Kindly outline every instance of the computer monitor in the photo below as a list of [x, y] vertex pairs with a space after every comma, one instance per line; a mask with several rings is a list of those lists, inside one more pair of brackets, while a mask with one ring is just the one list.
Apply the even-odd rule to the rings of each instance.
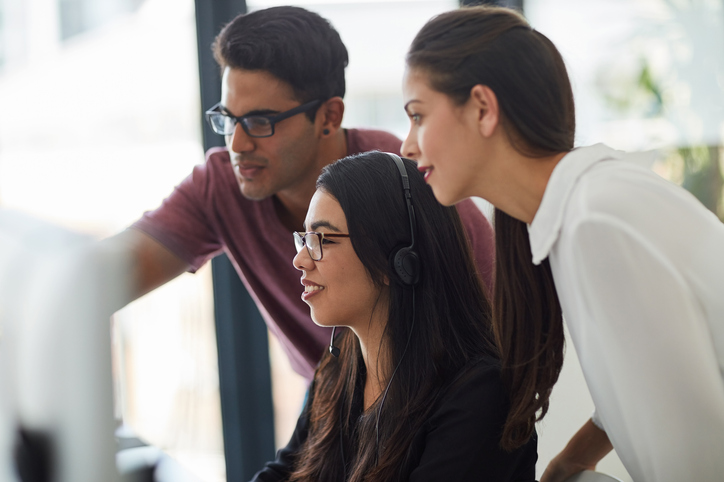
[[20, 429], [40, 448], [41, 457], [30, 454], [31, 469], [41, 473], [47, 469], [48, 480], [60, 482], [116, 481], [113, 397], [111, 362], [110, 316], [123, 300], [128, 286], [127, 263], [122, 254], [99, 249], [89, 238], [48, 224], [16, 212], [0, 211], [0, 395], [0, 481], [21, 481], [17, 471], [16, 456], [28, 457], [27, 446], [17, 453], [16, 448]]

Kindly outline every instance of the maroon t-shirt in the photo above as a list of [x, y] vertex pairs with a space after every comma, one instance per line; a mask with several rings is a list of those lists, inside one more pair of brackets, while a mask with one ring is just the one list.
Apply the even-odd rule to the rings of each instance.
[[[156, 210], [145, 213], [132, 227], [149, 235], [190, 265], [190, 271], [194, 272], [207, 261], [221, 252], [226, 252], [257, 305], [270, 330], [277, 336], [286, 352], [295, 371], [310, 380], [330, 338], [330, 328], [319, 327], [311, 320], [309, 308], [301, 299], [300, 273], [291, 265], [296, 252], [292, 235], [281, 223], [276, 214], [272, 197], [259, 201], [248, 200], [241, 193], [232, 169], [228, 152], [224, 147], [208, 150], [205, 164], [195, 166], [193, 171]], [[464, 201], [457, 206], [472, 244], [477, 264], [484, 281], [490, 287], [494, 262], [494, 242], [491, 226], [472, 201]], [[347, 129], [348, 155], [374, 150], [399, 153], [402, 142], [391, 134], [377, 130]]]

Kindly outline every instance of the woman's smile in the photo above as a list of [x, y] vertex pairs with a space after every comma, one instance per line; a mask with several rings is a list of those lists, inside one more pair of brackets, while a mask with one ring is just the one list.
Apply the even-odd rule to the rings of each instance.
[[302, 300], [306, 302], [308, 299], [324, 290], [324, 287], [306, 279], [302, 278], [301, 283], [305, 288], [305, 289], [301, 296]]
[[419, 171], [424, 174], [424, 178], [427, 183], [428, 179], [432, 172], [434, 168], [433, 166], [419, 166], [418, 164], [418, 171]]

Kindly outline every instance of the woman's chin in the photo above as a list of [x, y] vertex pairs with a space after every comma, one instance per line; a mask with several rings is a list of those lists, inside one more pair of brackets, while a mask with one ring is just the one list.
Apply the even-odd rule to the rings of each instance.
[[434, 184], [430, 184], [434, 195], [438, 202], [443, 205], [448, 207], [452, 206], [465, 199], [466, 198], [456, 193], [455, 193], [448, 189], [443, 188]]
[[312, 310], [311, 315], [312, 321], [317, 325], [321, 327], [330, 327], [337, 326], [335, 323], [322, 316], [316, 316], [314, 312]]

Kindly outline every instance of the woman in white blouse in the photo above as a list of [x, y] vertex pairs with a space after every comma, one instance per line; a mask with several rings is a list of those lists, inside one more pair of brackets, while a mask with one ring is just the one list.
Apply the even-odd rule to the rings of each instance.
[[563, 313], [597, 411], [546, 469], [542, 481], [557, 481], [594, 466], [613, 446], [635, 481], [724, 480], [724, 225], [689, 193], [625, 159], [626, 155], [603, 145], [573, 149], [575, 123], [572, 91], [562, 58], [552, 43], [515, 12], [499, 8], [476, 7], [452, 11], [434, 18], [417, 34], [408, 54], [404, 86], [405, 108], [412, 125], [401, 154], [417, 160], [438, 200], [448, 206], [473, 195], [485, 198], [496, 207], [497, 268], [494, 306], [496, 335], [512, 406], [502, 437], [514, 446], [530, 438], [535, 422], [544, 415], [563, 360]]

